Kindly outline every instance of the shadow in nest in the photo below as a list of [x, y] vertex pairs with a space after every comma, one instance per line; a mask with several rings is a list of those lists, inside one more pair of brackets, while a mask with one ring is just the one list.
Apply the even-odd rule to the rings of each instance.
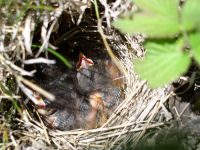
[[50, 53], [48, 55], [49, 59], [57, 60], [55, 65], [39, 64], [35, 66], [37, 72], [33, 78], [34, 82], [43, 88], [56, 96], [56, 98], [53, 102], [43, 97], [36, 93], [36, 96], [45, 104], [41, 106], [36, 106], [38, 111], [48, 126], [62, 130], [68, 130], [81, 128], [88, 129], [98, 127], [105, 123], [116, 107], [119, 105], [123, 98], [122, 87], [123, 83], [120, 72], [108, 55], [103, 43], [98, 32], [97, 33], [96, 21], [91, 16], [87, 18], [83, 18], [82, 23], [78, 26], [72, 25], [67, 27], [63, 18], [67, 18], [67, 14], [63, 14], [58, 30], [52, 35], [51, 40], [52, 43], [59, 48], [57, 52], [64, 56], [68, 60], [72, 67], [70, 68], [66, 67], [63, 62]]
[[193, 63], [190, 68], [188, 72], [177, 81], [172, 84], [174, 93], [175, 93], [175, 96], [170, 98], [169, 103], [169, 107], [175, 118], [182, 121], [183, 124], [187, 124], [187, 122], [191, 120], [191, 116], [193, 113], [198, 116], [200, 111], [200, 88], [199, 90], [200, 79], [199, 68]]

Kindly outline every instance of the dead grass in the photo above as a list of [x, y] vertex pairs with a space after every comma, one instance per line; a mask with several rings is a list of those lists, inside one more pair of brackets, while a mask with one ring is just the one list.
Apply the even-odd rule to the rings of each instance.
[[[142, 59], [145, 53], [140, 42], [144, 39], [140, 35], [133, 37], [126, 35], [122, 36], [115, 30], [111, 27], [111, 22], [119, 17], [120, 14], [125, 13], [129, 9], [135, 9], [133, 5], [129, 1], [117, 0], [112, 3], [107, 3], [103, 0], [99, 0], [99, 4], [104, 13], [100, 13], [101, 17], [104, 21], [103, 27], [105, 36], [111, 48], [119, 53], [118, 62], [123, 68], [124, 72], [123, 76], [125, 89], [125, 98], [108, 120], [102, 127], [96, 129], [86, 130], [58, 131], [46, 128], [41, 120], [36, 120], [23, 104], [25, 101], [20, 91], [23, 91], [26, 96], [34, 101], [33, 92], [24, 85], [28, 82], [25, 78], [33, 76], [36, 70], [28, 71], [23, 68], [27, 62], [33, 64], [42, 62], [48, 64], [53, 62], [47, 58], [41, 58], [41, 53], [46, 53], [45, 48], [57, 49], [49, 41], [51, 34], [59, 28], [58, 19], [63, 12], [68, 13], [71, 17], [73, 24], [80, 24], [86, 8], [92, 9], [94, 2], [85, 0], [81, 1], [77, 0], [73, 2], [63, 0], [57, 3], [53, 3], [53, 0], [49, 2], [45, 1], [41, 4], [39, 0], [35, 0], [28, 3], [18, 1], [14, 4], [5, 4], [1, 15], [5, 15], [5, 18], [1, 18], [0, 39], [0, 61], [1, 65], [0, 72], [1, 83], [8, 89], [7, 80], [12, 77], [14, 78], [13, 84], [16, 85], [15, 91], [12, 92], [12, 95], [7, 95], [1, 88], [1, 104], [5, 103], [4, 99], [8, 99], [11, 97], [16, 100], [20, 106], [23, 115], [21, 117], [15, 114], [12, 118], [12, 124], [16, 124], [17, 127], [8, 128], [8, 122], [6, 121], [4, 112], [0, 114], [1, 122], [1, 135], [5, 140], [0, 143], [1, 149], [24, 149], [33, 147], [37, 149], [81, 149], [85, 148], [102, 149], [120, 149], [126, 143], [131, 140], [134, 146], [144, 135], [146, 130], [159, 128], [164, 125], [164, 121], [172, 119], [172, 117], [165, 107], [165, 103], [172, 94], [168, 92], [168, 88], [163, 88], [152, 90], [148, 88], [146, 82], [138, 80], [138, 76], [134, 72], [134, 65], [132, 59], [137, 58]], [[37, 52], [31, 47], [34, 34], [40, 31], [41, 45]], [[19, 19], [9, 22], [10, 17], [14, 18], [13, 13]], [[36, 8], [31, 8], [34, 6], [45, 6], [40, 9]], [[10, 5], [10, 15], [6, 14], [9, 10], [7, 5]], [[46, 6], [52, 6], [53, 9], [48, 10]], [[39, 92], [44, 94], [44, 90]], [[52, 96], [48, 92], [45, 94]], [[25, 5], [27, 8], [23, 9]], [[38, 89], [38, 87], [33, 88]]]

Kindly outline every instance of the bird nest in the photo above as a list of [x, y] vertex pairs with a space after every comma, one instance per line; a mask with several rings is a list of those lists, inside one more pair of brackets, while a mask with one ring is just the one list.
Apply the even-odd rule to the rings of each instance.
[[[141, 45], [144, 40], [143, 36], [139, 34], [133, 37], [128, 35], [123, 35], [111, 26], [111, 21], [115, 20], [123, 13], [127, 13], [127, 10], [134, 10], [135, 6], [128, 1], [121, 0], [107, 3], [103, 0], [99, 0], [98, 4], [102, 21], [101, 27], [99, 28], [94, 9], [93, 1], [66, 1], [54, 2], [53, 0], [41, 2], [35, 0], [29, 3], [18, 1], [13, 4], [9, 4], [9, 9], [6, 4], [2, 10], [0, 43], [1, 77], [1, 100], [3, 113], [1, 115], [1, 122], [4, 132], [4, 136], [8, 137], [6, 141], [1, 141], [4, 147], [27, 148], [33, 147], [37, 149], [47, 149], [51, 148], [62, 149], [81, 149], [85, 148], [100, 149], [120, 149], [125, 144], [131, 141], [132, 145], [136, 145], [143, 137], [146, 131], [150, 131], [165, 125], [163, 121], [171, 119], [171, 115], [166, 109], [164, 104], [171, 95], [168, 88], [149, 89], [146, 81], [140, 81], [134, 71], [133, 59], [137, 58], [142, 59], [145, 53]], [[48, 58], [48, 53], [45, 48], [57, 49], [56, 45], [66, 45], [73, 48], [78, 46], [84, 49], [90, 49], [96, 46], [95, 51], [99, 51], [103, 54], [110, 48], [117, 57], [117, 61], [123, 69], [122, 76], [124, 81], [123, 86], [124, 99], [123, 99], [104, 124], [97, 128], [93, 129], [79, 129], [67, 131], [61, 131], [46, 127], [37, 111], [32, 107], [26, 105], [30, 98], [32, 91], [24, 86], [27, 85], [34, 88], [30, 81], [38, 69], [34, 69], [34, 64], [43, 63], [50, 64], [54, 62]], [[51, 93], [46, 92], [46, 96], [52, 97]], [[12, 16], [6, 13], [10, 9]], [[106, 39], [106, 42], [101, 40], [102, 37]], [[33, 47], [34, 44], [41, 46], [37, 47]], [[9, 99], [12, 101], [4, 101], [4, 99]], [[4, 117], [9, 116], [9, 121]], [[87, 39], [88, 43], [84, 41], [83, 39]], [[99, 30], [103, 28], [103, 33]], [[44, 92], [41, 88], [39, 92]], [[6, 131], [10, 132], [6, 136]]]

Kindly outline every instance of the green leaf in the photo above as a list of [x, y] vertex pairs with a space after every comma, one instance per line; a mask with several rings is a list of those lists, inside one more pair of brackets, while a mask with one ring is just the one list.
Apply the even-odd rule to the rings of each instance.
[[17, 103], [14, 99], [11, 92], [8, 90], [6, 88], [0, 80], [0, 87], [3, 92], [9, 96], [10, 96], [10, 99], [13, 104], [20, 115], [23, 116], [23, 114], [20, 108]]
[[138, 7], [145, 11], [155, 13], [155, 14], [159, 14], [163, 16], [176, 16], [177, 19], [178, 15], [178, 10], [177, 12], [178, 5], [178, 1], [176, 0], [132, 0]]
[[171, 20], [173, 19], [156, 15], [149, 16], [151, 15], [147, 14], [136, 14], [133, 19], [129, 19], [123, 18], [116, 21], [113, 25], [121, 30], [122, 32], [131, 34], [140, 33], [144, 33], [148, 35], [150, 37], [171, 37], [175, 35], [180, 31], [179, 26], [178, 19]]
[[198, 0], [187, 0], [184, 5], [182, 9], [182, 19], [181, 17], [182, 24], [184, 28], [184, 29], [188, 31], [194, 29], [198, 25], [199, 27], [200, 21], [200, 17], [199, 19], [200, 14], [200, 10], [199, 5], [200, 7], [200, 1]]
[[139, 75], [141, 79], [145, 79], [149, 81], [149, 86], [154, 88], [157, 87], [162, 86], [172, 81], [177, 79], [180, 75], [187, 71], [191, 61], [189, 53], [184, 52], [179, 49], [176, 44], [164, 43], [166, 44], [162, 45], [155, 43], [148, 43], [146, 44], [147, 52], [146, 57], [141, 61], [135, 61], [135, 70]]
[[[66, 58], [54, 50], [50, 49], [51, 48], [46, 48], [47, 51], [51, 53], [62, 61], [67, 67], [72, 68], [71, 64], [68, 62]], [[32, 47], [35, 47], [40, 48], [41, 46], [40, 45], [36, 45], [32, 44]]]
[[144, 46], [148, 51], [146, 55], [146, 57], [150, 58], [153, 57], [151, 58], [155, 57], [155, 58], [159, 55], [165, 53], [173, 52], [176, 48], [170, 43], [162, 43], [158, 41], [159, 43], [158, 45], [157, 43], [153, 41], [151, 42], [146, 42]]
[[134, 2], [144, 11], [135, 14], [133, 19], [128, 18], [124, 18], [120, 19], [113, 23], [113, 25], [121, 30], [122, 32], [132, 34], [138, 33], [138, 32], [147, 34], [150, 37], [156, 38], [163, 37], [171, 37], [175, 35], [180, 32], [178, 10], [177, 11], [178, 4], [176, 0], [134, 0]]
[[66, 60], [66, 58], [54, 50], [50, 49], [51, 48], [47, 48], [46, 50], [54, 55], [60, 59], [67, 67], [72, 68], [71, 64]]
[[54, 9], [54, 8], [50, 6], [40, 5], [30, 5], [30, 8], [36, 9], [45, 10], [53, 11]]
[[200, 39], [200, 33], [193, 33], [195, 34], [191, 34], [189, 37], [190, 45], [194, 55], [195, 60], [200, 64], [200, 41], [199, 43]]

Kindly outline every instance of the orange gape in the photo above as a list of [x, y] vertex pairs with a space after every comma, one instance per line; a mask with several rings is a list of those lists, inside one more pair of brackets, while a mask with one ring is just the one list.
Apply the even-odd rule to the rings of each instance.
[[[48, 125], [54, 128], [62, 130], [68, 130], [80, 128], [88, 129], [95, 128], [100, 126], [106, 122], [108, 117], [112, 114], [115, 109], [120, 102], [121, 98], [121, 89], [122, 81], [120, 77], [120, 73], [117, 67], [109, 60], [96, 60], [94, 61], [85, 57], [81, 52], [79, 56], [79, 61], [76, 66], [76, 72], [69, 80], [67, 75], [65, 80], [58, 77], [59, 73], [58, 71], [56, 76], [55, 74], [55, 78], [58, 78], [55, 82], [52, 76], [51, 82], [54, 83], [53, 87], [48, 90], [56, 95], [57, 102], [64, 101], [58, 106], [62, 105], [62, 108], [56, 106], [57, 104], [46, 103], [49, 101], [45, 99], [46, 106], [38, 110], [42, 113], [40, 113], [46, 121]], [[65, 95], [68, 91], [68, 100], [64, 99], [61, 95]], [[57, 89], [65, 89], [67, 92], [58, 91], [56, 92]], [[56, 86], [57, 80], [59, 84]], [[56, 94], [60, 92], [61, 94]]]

